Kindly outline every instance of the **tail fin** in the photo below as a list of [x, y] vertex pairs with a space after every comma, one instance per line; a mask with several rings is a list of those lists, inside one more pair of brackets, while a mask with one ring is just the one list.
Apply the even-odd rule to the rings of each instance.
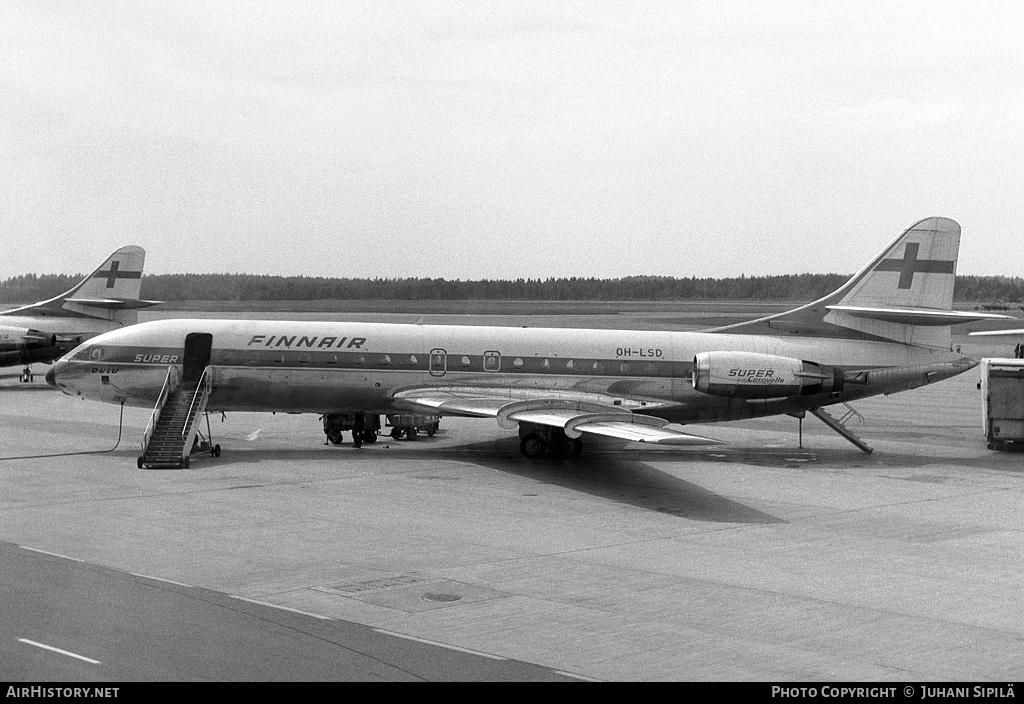
[[876, 339], [923, 346], [948, 348], [950, 341], [950, 325], [994, 316], [987, 314], [951, 310], [961, 229], [958, 223], [948, 218], [932, 217], [917, 222], [890, 243], [867, 265], [836, 291], [814, 302], [787, 312], [740, 324], [716, 328], [713, 332], [843, 338]]
[[159, 302], [140, 300], [141, 282], [145, 259], [145, 251], [142, 247], [130, 245], [120, 248], [110, 255], [103, 264], [73, 288], [65, 293], [49, 300], [7, 311], [4, 314], [62, 315], [78, 315], [109, 320], [125, 324], [134, 324], [137, 320], [137, 310]]

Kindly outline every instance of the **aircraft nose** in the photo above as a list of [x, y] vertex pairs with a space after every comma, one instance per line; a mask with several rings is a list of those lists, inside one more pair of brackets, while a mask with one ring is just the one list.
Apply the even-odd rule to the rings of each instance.
[[50, 366], [45, 375], [45, 379], [46, 383], [52, 387], [57, 388], [55, 375], [56, 371], [56, 363]]

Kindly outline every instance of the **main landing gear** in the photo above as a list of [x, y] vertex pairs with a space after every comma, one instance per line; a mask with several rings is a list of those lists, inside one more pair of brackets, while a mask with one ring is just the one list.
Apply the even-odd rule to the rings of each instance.
[[582, 451], [582, 440], [578, 438], [569, 438], [561, 429], [520, 424], [520, 452], [529, 459], [538, 459], [548, 455], [557, 459], [579, 457]]

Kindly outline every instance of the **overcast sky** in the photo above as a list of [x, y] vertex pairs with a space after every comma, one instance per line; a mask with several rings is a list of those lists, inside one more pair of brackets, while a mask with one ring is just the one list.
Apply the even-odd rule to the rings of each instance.
[[5, 1], [0, 11], [0, 279], [24, 273], [70, 273], [90, 271], [122, 243], [144, 246], [149, 273], [222, 272], [352, 277], [491, 278], [642, 275], [709, 276], [853, 272], [911, 223], [934, 214], [958, 219], [963, 228], [959, 273], [1024, 276], [1024, 2], [996, 2], [534, 2], [368, 2]]

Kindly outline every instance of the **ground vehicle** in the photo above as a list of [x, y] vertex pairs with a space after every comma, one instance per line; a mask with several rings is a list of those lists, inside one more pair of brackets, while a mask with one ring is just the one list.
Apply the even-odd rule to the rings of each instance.
[[[322, 416], [323, 426], [327, 440], [333, 444], [338, 445], [344, 442], [342, 433], [346, 431], [356, 432], [356, 414], [350, 413], [333, 413]], [[361, 435], [362, 442], [371, 443], [376, 442], [380, 425], [379, 415], [371, 414], [364, 414]]]
[[415, 439], [420, 432], [424, 432], [431, 438], [439, 428], [439, 416], [420, 414], [393, 414], [387, 416], [388, 425], [392, 427], [390, 435], [393, 439], [399, 439], [404, 435], [410, 440]]
[[998, 450], [1010, 449], [1024, 450], [1024, 359], [998, 358], [983, 358], [981, 362], [981, 380], [978, 386], [982, 392], [983, 422], [988, 448]]
[[[429, 436], [433, 436], [439, 425], [439, 416], [419, 414], [396, 414], [387, 416], [387, 424], [391, 427], [390, 438], [399, 439], [404, 436], [411, 440], [416, 438], [419, 432], [424, 432]], [[357, 413], [333, 413], [322, 416], [324, 432], [329, 442], [336, 445], [343, 443], [343, 432], [348, 431], [356, 432]], [[363, 414], [363, 427], [361, 431], [362, 442], [375, 443], [381, 428], [380, 416], [373, 414]]]

